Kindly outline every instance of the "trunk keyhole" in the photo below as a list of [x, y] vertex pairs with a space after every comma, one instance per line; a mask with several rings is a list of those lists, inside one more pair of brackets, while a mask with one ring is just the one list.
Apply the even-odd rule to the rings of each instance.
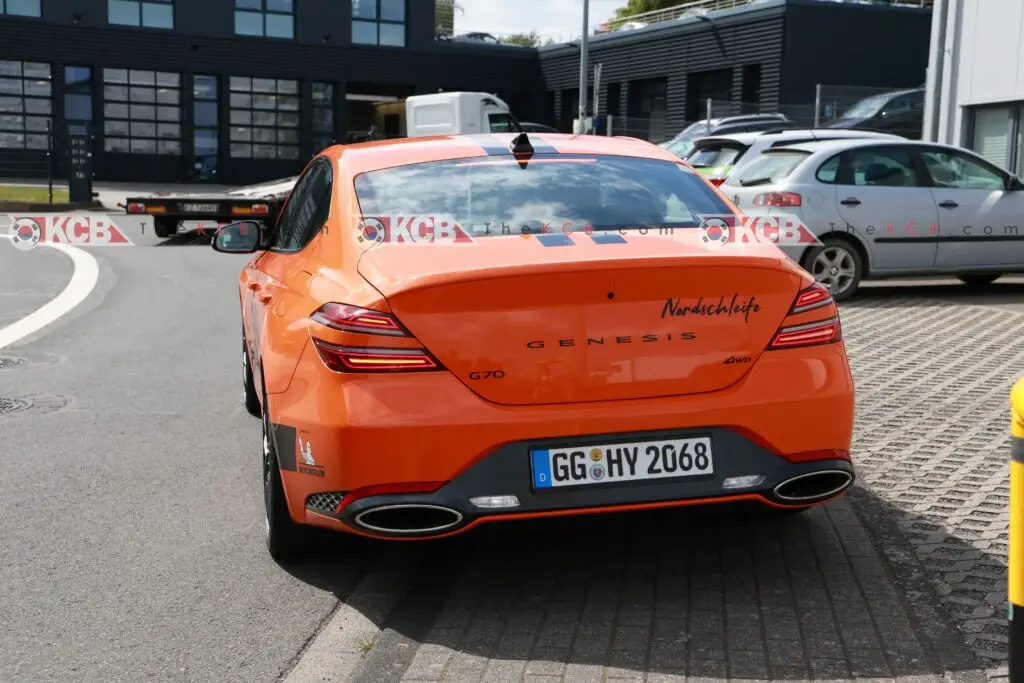
[[609, 292], [607, 296], [608, 299], [614, 299], [615, 295], [614, 292]]

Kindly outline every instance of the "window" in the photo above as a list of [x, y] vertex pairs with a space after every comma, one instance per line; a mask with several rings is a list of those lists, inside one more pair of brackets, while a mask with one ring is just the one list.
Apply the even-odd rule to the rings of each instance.
[[194, 169], [198, 177], [211, 178], [216, 172], [219, 144], [219, 133], [218, 80], [216, 76], [196, 74], [193, 79], [193, 154], [199, 167]]
[[0, 149], [13, 149], [46, 150], [50, 148], [50, 134], [52, 123], [52, 92], [50, 64], [44, 63], [12, 61], [0, 61]]
[[993, 169], [986, 167], [979, 162], [964, 154], [935, 150], [922, 152], [921, 156], [935, 185], [939, 187], [960, 189], [1003, 190], [1006, 186], [1004, 176]]
[[556, 231], [584, 231], [589, 223], [593, 230], [637, 229], [646, 226], [694, 228], [701, 224], [701, 216], [723, 216], [732, 213], [718, 195], [693, 171], [670, 161], [626, 157], [561, 155], [559, 164], [536, 162], [521, 168], [511, 157], [504, 161], [467, 159], [413, 164], [363, 173], [354, 180], [360, 213], [367, 216], [402, 215], [451, 215], [462, 229], [477, 237], [524, 232], [541, 232], [545, 223]]
[[316, 153], [334, 144], [334, 85], [329, 83], [312, 83], [313, 141], [314, 149]]
[[235, 158], [299, 159], [299, 98], [297, 81], [239, 77], [230, 77], [230, 155]]
[[235, 0], [235, 35], [258, 36], [286, 39], [292, 39], [294, 35], [294, 13], [293, 0]]
[[0, 15], [31, 17], [37, 18], [41, 17], [41, 0], [0, 0]]
[[816, 173], [816, 179], [820, 182], [830, 184], [835, 183], [837, 178], [841, 158], [842, 154], [837, 154], [822, 164]]
[[745, 145], [713, 144], [694, 151], [687, 157], [686, 161], [695, 168], [710, 168], [734, 165], [749, 147]]
[[657, 78], [629, 82], [627, 96], [627, 117], [631, 119], [642, 119], [642, 128], [638, 128], [633, 134], [657, 142], [665, 140], [668, 136], [666, 130], [667, 118], [667, 78]]
[[788, 150], [780, 151], [769, 150], [744, 165], [741, 169], [737, 169], [727, 182], [731, 185], [737, 184], [744, 187], [749, 187], [774, 184], [780, 182], [790, 175], [796, 168], [810, 156], [808, 152]]
[[859, 186], [914, 187], [919, 185], [909, 153], [901, 150], [882, 150], [860, 149], [853, 151], [850, 155], [850, 169], [852, 176], [852, 185]]
[[298, 251], [308, 243], [317, 232], [328, 217], [332, 187], [332, 170], [330, 162], [317, 160], [313, 162], [296, 183], [281, 213], [271, 241], [271, 249], [283, 251]]
[[105, 137], [104, 148], [107, 152], [142, 154], [181, 155], [181, 77], [178, 73], [115, 69], [103, 69], [104, 131]]
[[517, 132], [513, 125], [513, 121], [510, 114], [502, 113], [493, 113], [489, 115], [489, 131], [493, 133], [500, 133]]
[[174, 6], [172, 0], [149, 0], [145, 1], [133, 0], [108, 0], [108, 23], [116, 25], [137, 26], [166, 29], [174, 29]]
[[66, 66], [64, 70], [64, 113], [65, 119], [70, 125], [79, 124], [82, 133], [88, 133], [88, 126], [93, 120], [92, 71], [91, 67]]
[[994, 107], [975, 110], [973, 120], [973, 138], [971, 148], [981, 156], [1000, 168], [1005, 168], [1009, 166], [1010, 139], [1012, 124], [1012, 111], [1010, 107]]
[[352, 42], [356, 44], [404, 47], [406, 30], [405, 21], [406, 0], [352, 0]]

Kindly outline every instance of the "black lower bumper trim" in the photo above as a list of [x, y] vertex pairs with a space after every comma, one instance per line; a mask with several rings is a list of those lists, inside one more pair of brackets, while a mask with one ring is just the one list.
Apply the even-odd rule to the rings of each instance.
[[[777, 504], [794, 507], [814, 504], [821, 501], [784, 501], [772, 494], [781, 483], [798, 476], [820, 471], [840, 471], [849, 473], [852, 485], [855, 474], [850, 462], [841, 458], [803, 462], [789, 462], [736, 433], [724, 428], [606, 435], [509, 444], [498, 449], [434, 492], [372, 496], [354, 501], [334, 516], [349, 526], [359, 529], [356, 518], [370, 509], [388, 505], [428, 505], [451, 509], [462, 515], [461, 522], [443, 533], [452, 533], [483, 517], [593, 509], [645, 504], [728, 501], [742, 495], [756, 494]], [[565, 447], [571, 445], [685, 438], [711, 435], [714, 446], [714, 473], [706, 476], [645, 480], [537, 490], [533, 486], [530, 453], [532, 449]], [[469, 499], [483, 496], [517, 496], [519, 506], [499, 508], [477, 508]], [[745, 489], [725, 489], [724, 479], [755, 474], [766, 477], [756, 487]], [[370, 533], [405, 537], [430, 536], [431, 532], [389, 534], [363, 529]]]

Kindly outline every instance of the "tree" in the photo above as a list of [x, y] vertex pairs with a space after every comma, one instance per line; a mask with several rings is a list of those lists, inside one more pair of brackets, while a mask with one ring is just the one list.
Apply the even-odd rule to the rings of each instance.
[[540, 39], [536, 31], [532, 31], [527, 33], [512, 34], [503, 39], [502, 42], [508, 44], [534, 47], [540, 44]]
[[463, 12], [464, 10], [460, 4], [454, 0], [437, 0], [435, 7], [435, 29], [438, 36], [451, 36], [454, 32], [454, 22], [456, 12]]
[[686, 3], [686, 0], [628, 0], [627, 4], [623, 7], [618, 8], [615, 15], [616, 19], [624, 19], [648, 12], [679, 6]]

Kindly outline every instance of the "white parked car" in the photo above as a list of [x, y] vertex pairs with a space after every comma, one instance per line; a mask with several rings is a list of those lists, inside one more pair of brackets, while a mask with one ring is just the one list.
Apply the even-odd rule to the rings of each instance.
[[792, 215], [820, 239], [819, 246], [781, 246], [784, 252], [830, 288], [836, 300], [849, 299], [864, 278], [951, 274], [971, 286], [985, 286], [1006, 273], [1024, 273], [1024, 184], [1019, 178], [997, 167], [972, 152], [957, 147], [917, 141], [864, 138], [801, 143], [769, 149], [734, 171], [719, 189], [747, 214]]
[[720, 185], [736, 167], [755, 158], [768, 149], [776, 147], [820, 140], [866, 138], [887, 138], [899, 140], [906, 139], [895, 135], [854, 130], [808, 129], [790, 129], [786, 128], [760, 132], [746, 132], [727, 135], [714, 135], [694, 140], [692, 149], [681, 157], [715, 185]]

